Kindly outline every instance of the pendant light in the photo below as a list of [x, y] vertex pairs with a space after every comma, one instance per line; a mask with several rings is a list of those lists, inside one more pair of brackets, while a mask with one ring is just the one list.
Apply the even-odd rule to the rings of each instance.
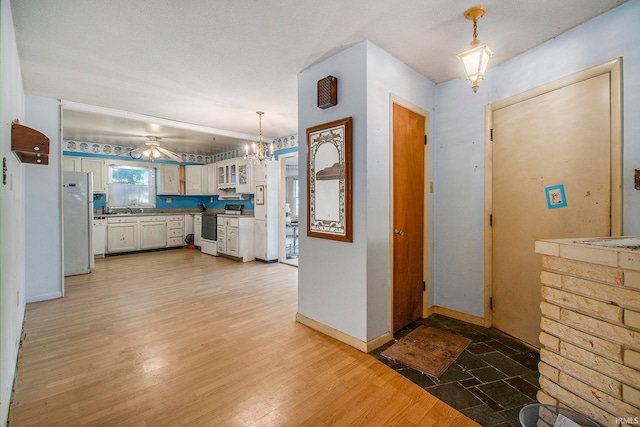
[[464, 13], [465, 18], [473, 21], [473, 39], [470, 44], [472, 48], [456, 55], [460, 58], [464, 65], [468, 80], [472, 83], [472, 88], [475, 94], [479, 86], [479, 81], [484, 79], [489, 60], [493, 53], [489, 47], [485, 44], [481, 45], [477, 37], [477, 21], [485, 14], [486, 10], [483, 6], [476, 6], [466, 10]]

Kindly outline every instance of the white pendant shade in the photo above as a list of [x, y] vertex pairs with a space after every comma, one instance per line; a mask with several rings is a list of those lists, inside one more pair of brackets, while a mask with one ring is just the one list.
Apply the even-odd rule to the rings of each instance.
[[478, 88], [480, 80], [484, 80], [487, 67], [490, 59], [493, 53], [487, 45], [481, 45], [456, 55], [460, 58], [464, 65], [468, 80], [471, 81], [474, 92], [476, 92]]

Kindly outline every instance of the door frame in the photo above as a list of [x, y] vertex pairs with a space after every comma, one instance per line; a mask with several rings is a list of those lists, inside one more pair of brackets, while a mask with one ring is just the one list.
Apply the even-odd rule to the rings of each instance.
[[286, 201], [286, 159], [288, 158], [299, 157], [298, 151], [294, 151], [290, 152], [284, 153], [278, 155], [278, 159], [280, 162], [280, 179], [278, 184], [279, 188], [278, 206], [284, 207], [279, 210], [278, 227], [278, 262], [282, 263], [286, 263], [286, 213], [284, 212], [284, 208]]
[[[393, 205], [394, 201], [393, 186], [394, 159], [393, 155], [394, 143], [393, 125], [394, 121], [393, 105], [396, 104], [402, 107], [425, 117], [425, 125], [424, 134], [428, 136], [430, 128], [430, 116], [429, 111], [410, 102], [392, 93], [389, 97], [389, 209], [389, 227], [388, 231], [389, 253], [389, 330], [392, 335], [393, 333], [393, 302], [394, 280], [393, 269], [394, 261], [394, 235], [393, 230], [394, 218]], [[424, 152], [424, 196], [423, 219], [423, 280], [427, 286], [423, 294], [423, 309], [422, 318], [426, 317], [431, 313], [428, 299], [430, 284], [428, 279], [430, 270], [429, 267], [429, 246], [428, 242], [429, 232], [429, 195], [432, 191], [430, 179], [429, 154], [430, 140], [427, 136], [427, 143]]]
[[622, 58], [620, 57], [534, 88], [494, 103], [485, 106], [485, 165], [484, 188], [484, 273], [484, 325], [488, 327], [493, 326], [493, 315], [491, 305], [491, 299], [493, 292], [493, 274], [492, 269], [493, 253], [491, 219], [493, 198], [492, 192], [493, 170], [493, 144], [492, 140], [493, 116], [494, 111], [526, 100], [603, 74], [610, 74], [610, 93], [611, 107], [610, 111], [611, 177], [611, 236], [621, 236], [623, 231], [622, 216]]

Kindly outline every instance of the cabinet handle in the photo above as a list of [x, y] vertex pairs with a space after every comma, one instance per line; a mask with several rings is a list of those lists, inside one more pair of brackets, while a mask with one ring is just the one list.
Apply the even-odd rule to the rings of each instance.
[[395, 234], [399, 236], [401, 236], [405, 233], [401, 230], [395, 229], [394, 231], [394, 235]]

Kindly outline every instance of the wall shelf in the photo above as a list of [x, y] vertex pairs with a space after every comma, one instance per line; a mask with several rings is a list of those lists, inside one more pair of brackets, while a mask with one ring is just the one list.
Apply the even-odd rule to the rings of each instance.
[[48, 160], [50, 140], [47, 136], [36, 130], [17, 123], [12, 123], [12, 150], [23, 163], [28, 163], [44, 165], [48, 165]]

